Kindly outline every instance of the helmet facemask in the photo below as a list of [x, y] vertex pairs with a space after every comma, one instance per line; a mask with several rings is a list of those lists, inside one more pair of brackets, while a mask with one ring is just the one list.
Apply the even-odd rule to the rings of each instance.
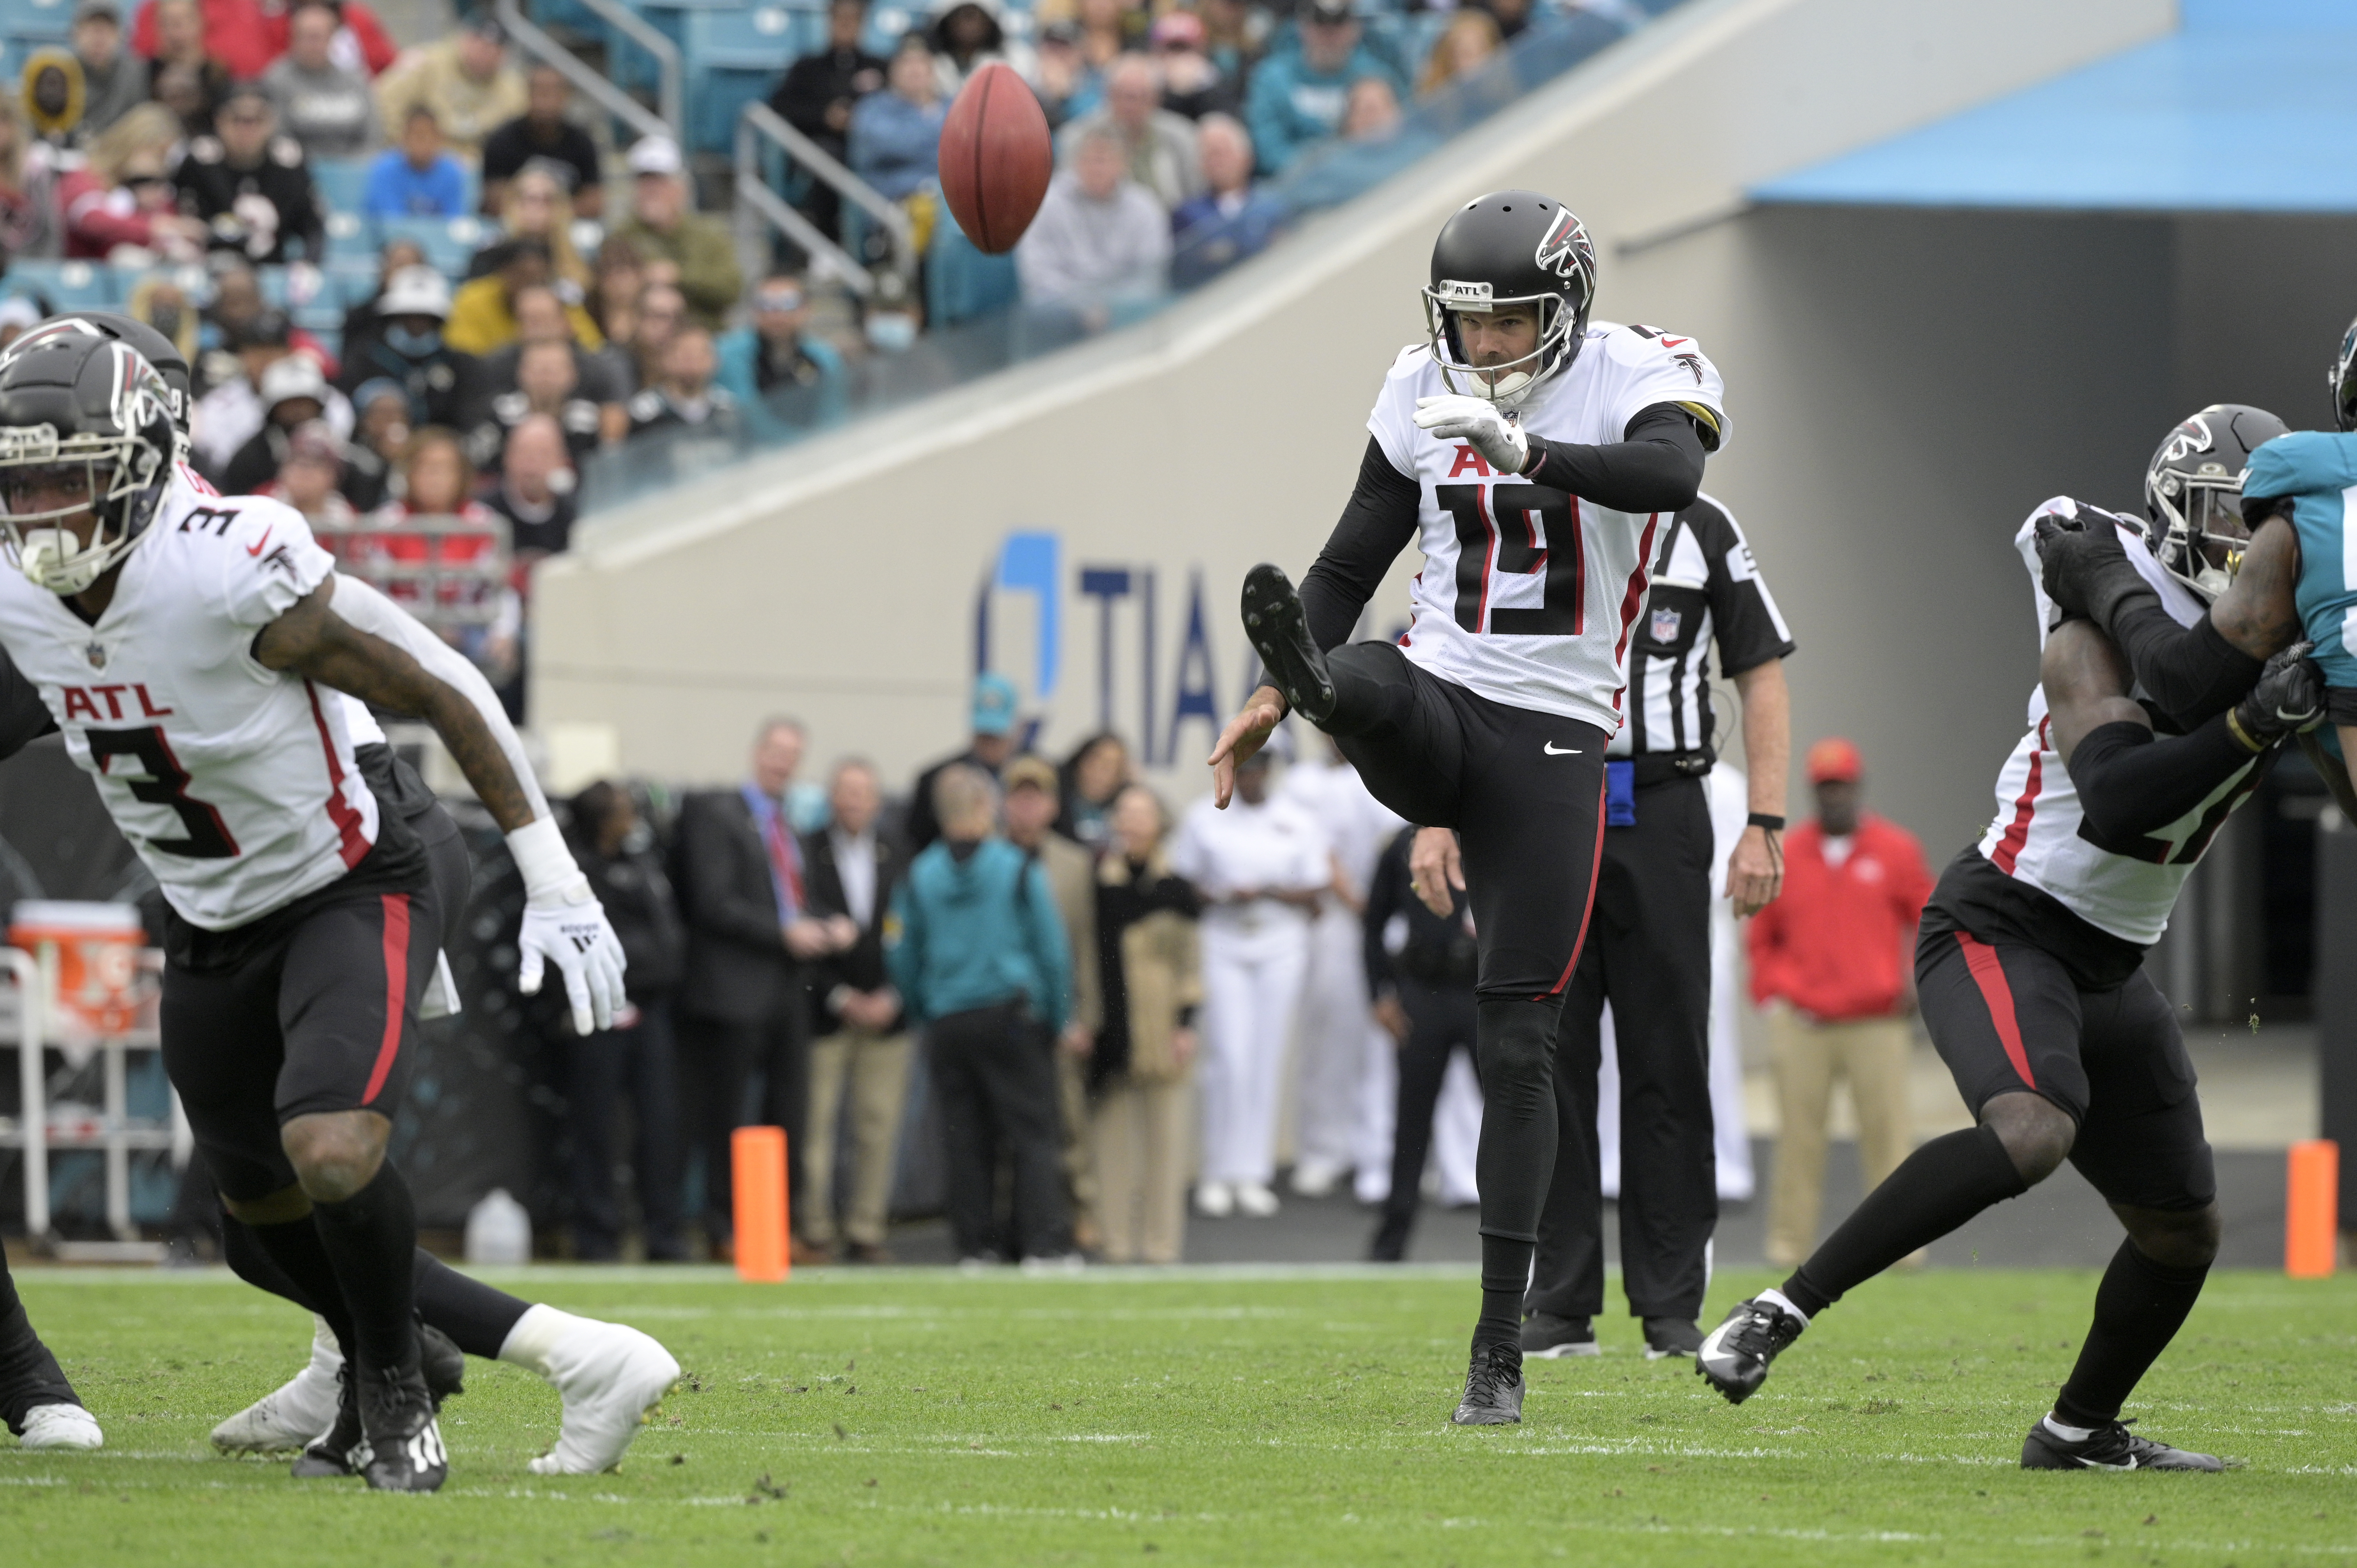
[[[154, 510], [156, 477], [170, 456], [138, 435], [103, 435], [82, 434], [60, 439], [52, 424], [0, 428], [0, 526], [5, 526], [8, 553], [28, 580], [47, 591], [67, 597], [85, 591], [135, 547]], [[83, 487], [81, 497], [68, 505], [21, 510], [22, 498], [70, 487], [77, 478]], [[69, 524], [87, 516], [91, 521], [87, 540]]]
[[[1549, 293], [1495, 299], [1490, 283], [1445, 280], [1422, 291], [1430, 351], [1446, 384], [1453, 393], [1481, 398], [1507, 410], [1519, 406], [1546, 380], [1569, 362], [1566, 349], [1577, 317], [1559, 295]], [[1534, 309], [1540, 326], [1536, 344], [1530, 353], [1497, 365], [1472, 365], [1463, 348], [1456, 318], [1460, 315], [1488, 315], [1516, 306]]]
[[[2241, 474], [2163, 470], [2154, 475], [2147, 487], [2148, 501], [2160, 534], [2153, 542], [2154, 553], [2166, 572], [2208, 603], [2224, 592], [2238, 572], [2249, 538], [2240, 510]], [[2223, 466], [2204, 464], [2203, 470]]]

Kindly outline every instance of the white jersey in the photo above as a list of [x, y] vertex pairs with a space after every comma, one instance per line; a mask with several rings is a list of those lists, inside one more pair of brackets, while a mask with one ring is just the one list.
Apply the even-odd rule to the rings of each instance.
[[[1367, 425], [1394, 468], [1419, 480], [1422, 569], [1415, 581], [1405, 656], [1429, 672], [1505, 705], [1574, 718], [1614, 734], [1619, 729], [1630, 630], [1646, 596], [1647, 564], [1666, 514], [1625, 514], [1491, 468], [1468, 442], [1442, 440], [1414, 424], [1418, 398], [1449, 392], [1426, 346], [1403, 350], [1388, 375]], [[1631, 419], [1649, 406], [1675, 403], [1705, 410], [1725, 441], [1721, 377], [1691, 338], [1650, 328], [1594, 322], [1571, 366], [1542, 383], [1516, 413], [1524, 431], [1551, 440], [1583, 445], [1620, 443]]]
[[[2031, 693], [2028, 712], [2029, 731], [2006, 762], [1996, 782], [1997, 814], [1978, 846], [1983, 856], [2000, 871], [2050, 896], [2092, 926], [2142, 948], [2159, 940], [2182, 886], [2228, 813], [2246, 798], [2259, 779], [2261, 758], [2255, 757], [2184, 817], [2143, 840], [2147, 854], [2128, 855], [2100, 847], [2086, 837], [2076, 789], [2055, 746], [2042, 684]], [[2208, 610], [2153, 557], [2137, 524], [2115, 520], [2128, 558], [2179, 625], [2191, 626]], [[2058, 497], [2041, 505], [2023, 524], [2015, 540], [2033, 583], [2041, 648], [2055, 613], [2041, 585], [2034, 528], [2041, 515], [2079, 516], [2082, 510], [2071, 498]], [[2108, 516], [2087, 508], [2090, 522]]]
[[[1316, 820], [1296, 801], [1274, 792], [1259, 805], [1249, 804], [1239, 794], [1223, 811], [1215, 808], [1209, 794], [1199, 798], [1183, 815], [1171, 848], [1172, 870], [1196, 886], [1210, 900], [1220, 900], [1240, 891], [1275, 889], [1303, 891], [1323, 888], [1329, 884], [1329, 841]], [[1308, 928], [1306, 911], [1267, 897], [1240, 904], [1212, 902], [1201, 920], [1206, 935], [1234, 940], [1296, 940]]]
[[378, 801], [356, 768], [354, 745], [382, 736], [358, 703], [295, 674], [265, 669], [250, 651], [259, 629], [322, 584], [335, 566], [298, 511], [264, 497], [216, 498], [175, 481], [146, 534], [124, 560], [112, 602], [94, 626], [15, 571], [0, 571], [0, 645], [42, 695], [75, 763], [91, 774], [114, 822], [158, 880], [172, 908], [193, 925], [216, 931], [242, 926], [340, 877], [368, 854], [379, 832]]

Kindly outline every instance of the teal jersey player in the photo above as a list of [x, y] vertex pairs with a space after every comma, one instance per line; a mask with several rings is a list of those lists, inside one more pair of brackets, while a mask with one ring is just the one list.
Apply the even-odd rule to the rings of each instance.
[[2357, 434], [2298, 432], [2267, 442], [2253, 453], [2243, 485], [2247, 511], [2260, 512], [2251, 502], [2259, 499], [2289, 500], [2287, 511], [2298, 542], [2299, 564], [2294, 600], [2305, 635], [2330, 689], [2346, 692], [2357, 700], [2357, 534], [2350, 527], [2357, 518]]

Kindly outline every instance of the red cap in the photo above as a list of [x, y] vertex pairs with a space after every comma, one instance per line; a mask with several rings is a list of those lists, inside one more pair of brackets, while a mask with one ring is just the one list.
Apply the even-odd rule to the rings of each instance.
[[1846, 738], [1829, 737], [1814, 744], [1807, 752], [1805, 763], [1808, 779], [1812, 785], [1828, 782], [1857, 782], [1863, 775], [1862, 758], [1857, 747]]

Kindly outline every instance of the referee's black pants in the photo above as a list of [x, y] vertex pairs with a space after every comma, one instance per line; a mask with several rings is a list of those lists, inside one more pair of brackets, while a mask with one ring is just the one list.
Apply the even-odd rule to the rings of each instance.
[[1555, 1078], [1560, 1145], [1544, 1215], [1527, 1310], [1570, 1317], [1594, 1316], [1604, 1305], [1602, 1211], [1597, 1125], [1601, 1007], [1608, 999], [1613, 1009], [1621, 1101], [1620, 1231], [1624, 1285], [1633, 1316], [1695, 1320], [1708, 1283], [1706, 1252], [1717, 1215], [1713, 1116], [1708, 1086], [1712, 825], [1704, 780], [1681, 778], [1636, 789], [1634, 824], [1608, 828], [1589, 935], [1560, 1014]]
[[1421, 1182], [1430, 1145], [1436, 1108], [1450, 1058], [1462, 1048], [1478, 1071], [1478, 1013], [1473, 991], [1466, 985], [1434, 985], [1404, 975], [1395, 983], [1398, 998], [1410, 1021], [1410, 1035], [1398, 1047], [1394, 1134], [1390, 1189], [1383, 1208], [1385, 1226], [1405, 1238], [1412, 1228], [1420, 1199]]
[[[1596, 878], [1603, 804], [1605, 733], [1581, 721], [1496, 703], [1417, 668], [1391, 642], [1361, 642], [1328, 654], [1338, 704], [1326, 725], [1375, 798], [1414, 824], [1456, 829], [1478, 944], [1478, 1064], [1485, 1113], [1477, 1156], [1481, 1234], [1502, 1242], [1533, 1243], [1556, 1154], [1557, 1119], [1551, 1082], [1556, 1018], [1578, 954]], [[1483, 1287], [1520, 1289], [1524, 1265], [1515, 1263], [1513, 1285]]]

